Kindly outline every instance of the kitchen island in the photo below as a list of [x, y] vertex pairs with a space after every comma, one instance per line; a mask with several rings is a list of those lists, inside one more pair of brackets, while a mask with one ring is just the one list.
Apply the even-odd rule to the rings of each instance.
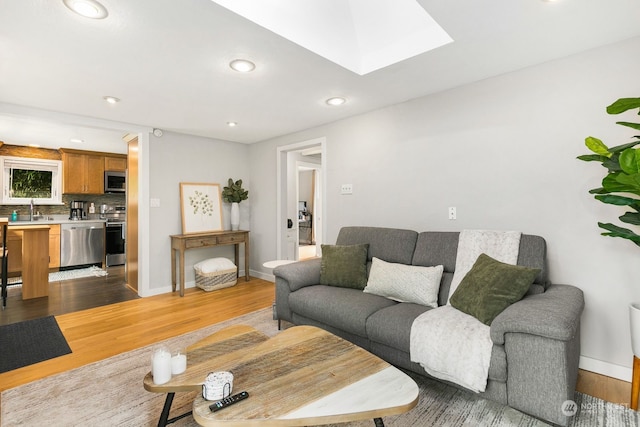
[[9, 248], [9, 261], [14, 256], [20, 256], [22, 267], [22, 299], [28, 299], [48, 296], [49, 250], [49, 232], [50, 226], [46, 224], [30, 225], [16, 225], [13, 223], [9, 223], [8, 230], [8, 235], [12, 232], [20, 232], [22, 238], [21, 243], [21, 249], [20, 253]]
[[[61, 218], [50, 217], [29, 221], [13, 221], [8, 223], [7, 246], [9, 251], [8, 262], [8, 271], [10, 276], [17, 276], [22, 275], [22, 299], [43, 297], [48, 295], [48, 275], [50, 271], [56, 271], [61, 268], [61, 248], [68, 252], [79, 253], [86, 252], [83, 246], [84, 241], [69, 241], [76, 236], [68, 231], [66, 245], [61, 244], [65, 237], [60, 229], [83, 228], [92, 225], [100, 230], [96, 234], [99, 241], [91, 251], [93, 256], [92, 260], [86, 263], [104, 264], [104, 226], [105, 220], [98, 219], [82, 220], [69, 220], [66, 216]], [[69, 261], [65, 262], [70, 265]]]

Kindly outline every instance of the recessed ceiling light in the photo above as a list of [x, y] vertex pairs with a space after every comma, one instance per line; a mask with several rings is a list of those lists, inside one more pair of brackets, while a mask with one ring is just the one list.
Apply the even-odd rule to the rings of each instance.
[[72, 138], [71, 137], [70, 142], [75, 143], [79, 143], [77, 144], [84, 143], [84, 140], [79, 138]]
[[229, 121], [228, 123], [227, 121], [227, 125], [230, 127], [235, 127], [239, 124], [238, 123], [233, 121]]
[[104, 96], [103, 98], [107, 103], [111, 104], [115, 104], [121, 101], [120, 100], [120, 99], [116, 97], [110, 96]]
[[95, 19], [102, 19], [108, 17], [108, 12], [104, 6], [95, 0], [63, 0], [64, 5], [74, 12], [84, 17]]
[[255, 64], [252, 62], [248, 60], [242, 59], [236, 59], [232, 61], [231, 61], [229, 65], [233, 70], [244, 73], [253, 71], [255, 68]]
[[346, 101], [346, 99], [342, 97], [334, 97], [327, 99], [326, 102], [329, 105], [334, 106], [338, 106], [344, 104]]

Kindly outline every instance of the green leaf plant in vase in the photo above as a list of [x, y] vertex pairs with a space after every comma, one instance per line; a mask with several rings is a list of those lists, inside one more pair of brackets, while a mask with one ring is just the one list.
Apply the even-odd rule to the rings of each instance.
[[[634, 136], [633, 142], [609, 148], [601, 140], [590, 136], [585, 139], [586, 146], [595, 154], [590, 154], [579, 156], [579, 160], [600, 162], [607, 172], [602, 181], [602, 187], [590, 190], [597, 200], [608, 204], [625, 207], [629, 210], [618, 218], [624, 223], [634, 226], [640, 226], [640, 148], [635, 148], [640, 142], [640, 136]], [[637, 411], [638, 405], [638, 394], [640, 378], [640, 301], [631, 302], [628, 307], [632, 350], [634, 355], [633, 362], [631, 408]], [[640, 236], [631, 229], [610, 223], [598, 222], [599, 227], [605, 230], [602, 235], [627, 239], [640, 247]], [[607, 107], [607, 113], [612, 114], [617, 114], [634, 109], [640, 109], [640, 98], [622, 98]], [[617, 124], [640, 131], [640, 124], [629, 122], [617, 122]]]
[[[634, 147], [640, 144], [640, 136], [634, 136], [634, 141], [624, 144], [609, 148], [600, 139], [590, 136], [585, 139], [585, 145], [595, 154], [590, 154], [579, 156], [580, 161], [600, 162], [607, 171], [602, 181], [602, 186], [589, 191], [599, 201], [608, 204], [626, 207], [630, 210], [618, 218], [624, 223], [636, 226], [640, 225], [640, 149]], [[640, 235], [630, 229], [610, 223], [598, 222], [599, 227], [605, 230], [601, 235], [624, 238], [640, 246]], [[612, 114], [617, 114], [634, 109], [640, 109], [640, 98], [622, 98], [607, 107], [607, 113]], [[622, 122], [616, 124], [640, 130], [640, 123]]]
[[244, 200], [248, 200], [248, 191], [242, 188], [242, 180], [240, 179], [234, 182], [233, 179], [229, 178], [227, 186], [224, 187], [222, 193], [222, 198], [224, 202], [231, 203], [231, 226], [232, 230], [239, 230], [239, 203]]

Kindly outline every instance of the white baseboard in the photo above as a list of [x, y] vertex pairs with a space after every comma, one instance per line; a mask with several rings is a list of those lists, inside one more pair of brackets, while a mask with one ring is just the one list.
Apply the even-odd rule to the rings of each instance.
[[273, 274], [265, 273], [260, 271], [250, 270], [250, 274], [252, 277], [256, 277], [265, 280], [272, 282], [275, 282], [275, 277]]
[[[168, 293], [172, 292], [171, 285], [159, 288], [148, 289], [144, 295], [140, 294], [141, 297], [148, 297]], [[252, 270], [250, 270], [250, 275], [253, 277], [257, 277], [268, 281], [275, 282], [275, 277], [274, 275]], [[196, 287], [195, 280], [185, 282], [185, 289], [193, 288]], [[243, 269], [239, 273], [239, 284], [241, 279], [243, 283], [245, 274]]]
[[579, 368], [585, 370], [618, 379], [629, 382], [631, 382], [632, 376], [632, 368], [618, 365], [583, 356], [580, 356], [579, 363]]

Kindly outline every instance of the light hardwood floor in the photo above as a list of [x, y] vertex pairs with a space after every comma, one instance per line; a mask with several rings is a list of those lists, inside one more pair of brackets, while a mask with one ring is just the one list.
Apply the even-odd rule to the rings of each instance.
[[[199, 289], [187, 289], [182, 299], [177, 292], [142, 298], [55, 316], [72, 350], [71, 354], [16, 370], [0, 374], [0, 391], [7, 389], [125, 352], [216, 323], [261, 309], [271, 307], [274, 299], [274, 283], [253, 277], [248, 283], [241, 279], [236, 286], [213, 292], [204, 292]], [[614, 403], [625, 405], [629, 403], [631, 383], [586, 371], [580, 370], [576, 390]]]
[[197, 288], [187, 289], [183, 298], [177, 292], [142, 298], [56, 316], [55, 317], [72, 351], [70, 354], [29, 366], [0, 374], [0, 391], [81, 366], [213, 324], [267, 307], [271, 307], [274, 299], [274, 283], [254, 278], [248, 282], [241, 279], [236, 286], [219, 291], [205, 292]]

